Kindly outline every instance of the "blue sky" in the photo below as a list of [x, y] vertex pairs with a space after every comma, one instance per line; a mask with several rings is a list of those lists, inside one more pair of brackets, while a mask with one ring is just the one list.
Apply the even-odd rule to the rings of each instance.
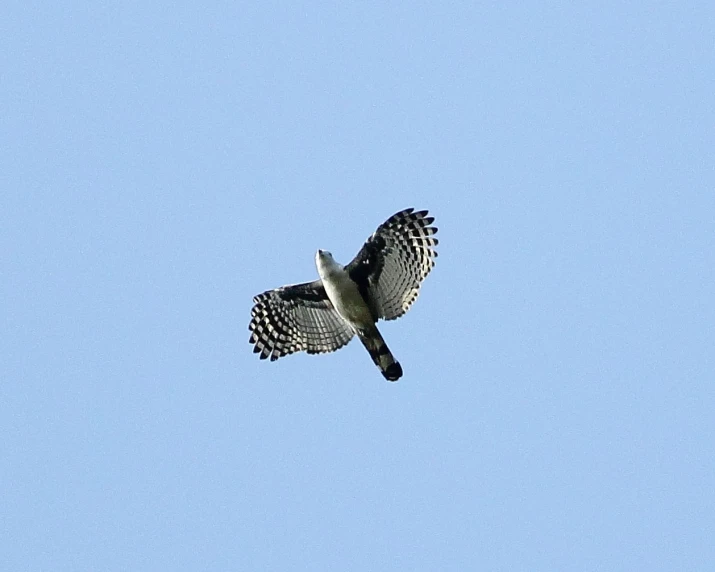
[[[715, 561], [715, 329], [715, 97], [715, 11], [709, 2], [489, 3], [276, 2], [203, 4], [6, 2], [1, 13], [0, 297], [3, 315], [0, 342], [0, 569], [33, 571], [400, 570], [608, 571], [711, 570]], [[252, 355], [247, 332], [253, 295], [272, 287], [315, 279], [314, 252], [324, 247], [346, 264], [379, 222], [406, 206], [431, 209], [440, 228], [440, 257], [408, 315], [381, 328], [406, 374], [397, 384], [386, 383], [357, 342], [327, 356], [296, 355], [268, 364]]]

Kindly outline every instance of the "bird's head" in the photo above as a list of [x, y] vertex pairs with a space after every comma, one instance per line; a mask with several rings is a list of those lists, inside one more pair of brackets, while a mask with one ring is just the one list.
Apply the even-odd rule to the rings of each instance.
[[316, 254], [316, 261], [321, 260], [325, 261], [333, 259], [332, 254], [331, 252], [324, 250], [319, 249]]
[[334, 271], [337, 264], [334, 260], [331, 252], [324, 250], [319, 249], [316, 254], [315, 258], [316, 266], [322, 279], [327, 272]]

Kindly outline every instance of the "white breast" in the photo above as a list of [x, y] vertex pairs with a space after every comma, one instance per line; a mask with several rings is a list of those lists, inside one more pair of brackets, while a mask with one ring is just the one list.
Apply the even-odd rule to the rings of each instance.
[[355, 283], [341, 265], [334, 261], [330, 254], [319, 251], [316, 257], [316, 265], [328, 297], [339, 314], [354, 327], [365, 327], [373, 324], [372, 316]]

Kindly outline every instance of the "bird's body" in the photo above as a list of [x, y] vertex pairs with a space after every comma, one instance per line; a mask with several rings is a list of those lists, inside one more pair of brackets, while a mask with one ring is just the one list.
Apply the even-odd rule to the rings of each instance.
[[400, 364], [395, 360], [384, 341], [375, 324], [377, 318], [371, 311], [367, 301], [361, 293], [356, 282], [350, 276], [343, 266], [336, 262], [329, 252], [318, 250], [316, 257], [316, 265], [328, 298], [337, 312], [352, 328], [358, 336], [370, 354], [374, 362], [388, 380], [395, 381], [403, 374]]
[[303, 349], [311, 354], [334, 351], [347, 344], [353, 336], [357, 335], [386, 379], [394, 381], [402, 376], [402, 369], [391, 353], [375, 324], [379, 318], [391, 320], [404, 314], [416, 298], [421, 283], [434, 265], [436, 239], [432, 237], [437, 231], [426, 211], [407, 209], [390, 217], [367, 241], [356, 257], [346, 266], [337, 263], [330, 252], [319, 250], [316, 254], [316, 265], [320, 278], [313, 282], [286, 286], [255, 296], [249, 329], [252, 333], [249, 341], [255, 345], [254, 352], [272, 360]]
[[341, 265], [334, 260], [331, 253], [319, 249], [316, 255], [316, 266], [328, 298], [340, 316], [355, 328], [366, 327], [375, 322], [366, 301], [361, 295], [357, 285]]

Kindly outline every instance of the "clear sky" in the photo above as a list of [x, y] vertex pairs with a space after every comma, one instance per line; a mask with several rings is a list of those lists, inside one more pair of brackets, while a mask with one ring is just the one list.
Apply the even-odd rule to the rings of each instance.
[[[715, 570], [715, 9], [710, 2], [342, 2], [9, 2], [0, 7], [0, 306], [0, 569], [10, 571], [386, 570], [637, 571]], [[440, 230], [440, 256], [416, 303], [404, 318], [381, 325], [383, 334], [406, 372], [398, 383], [386, 383], [356, 340], [334, 355], [295, 355], [269, 364], [252, 355], [247, 328], [253, 295], [273, 287], [315, 279], [314, 251], [325, 248], [346, 264], [382, 220], [409, 206], [430, 209]]]

